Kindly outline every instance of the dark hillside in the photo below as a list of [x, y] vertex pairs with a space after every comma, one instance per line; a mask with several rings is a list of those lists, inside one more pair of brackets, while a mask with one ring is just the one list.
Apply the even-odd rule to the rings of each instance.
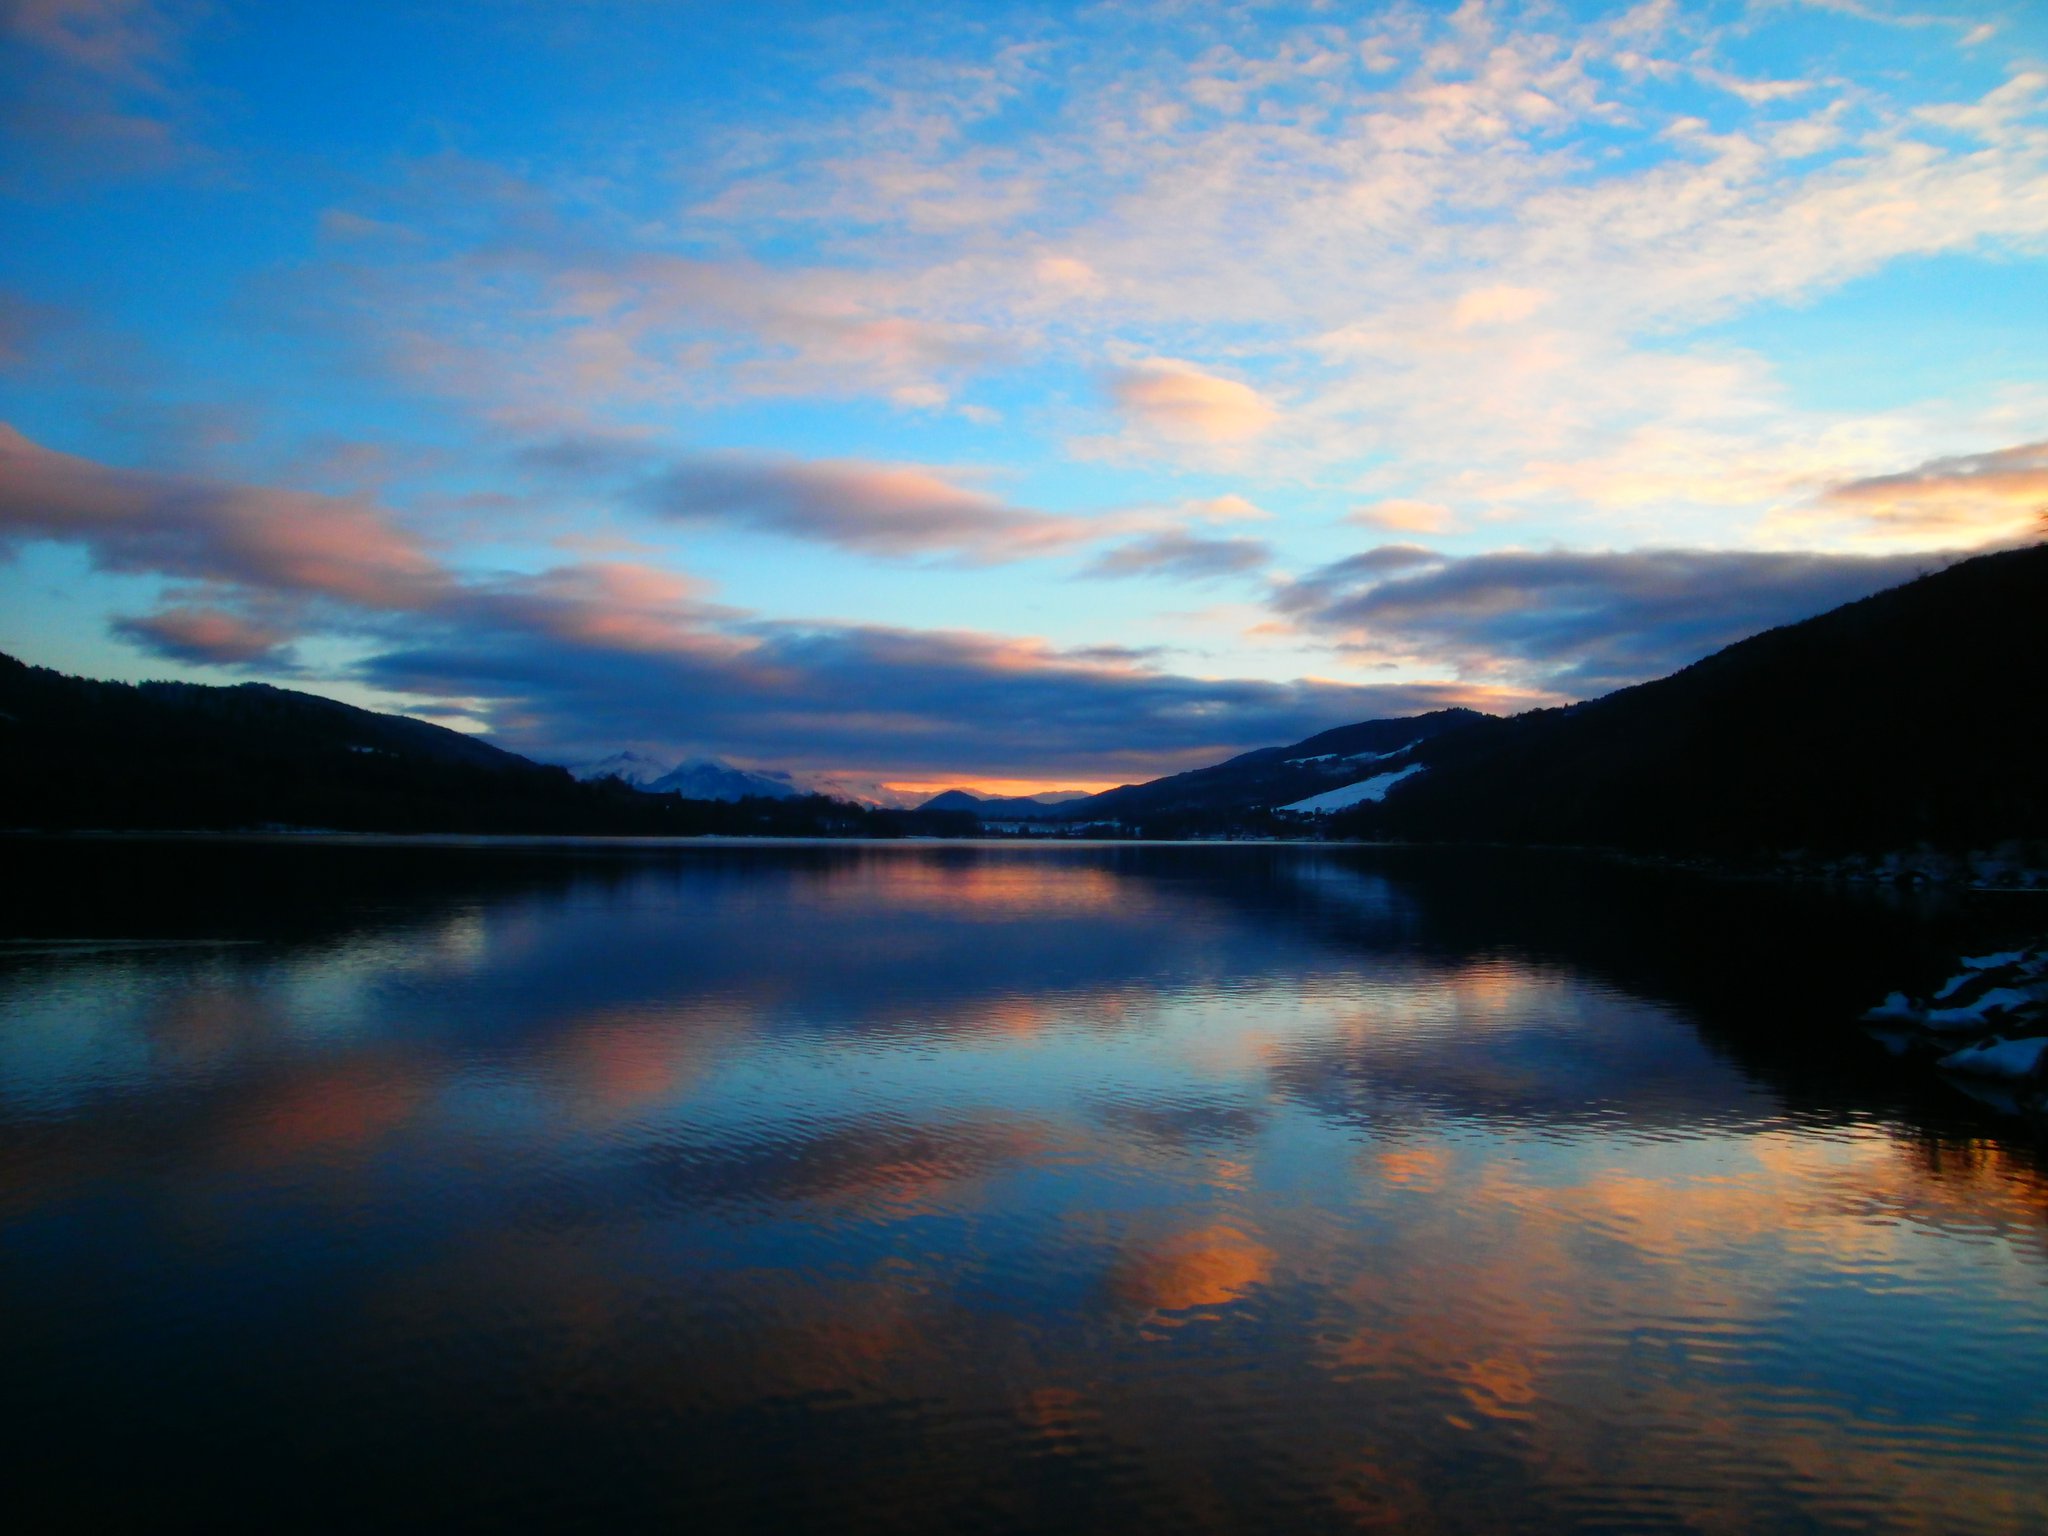
[[1344, 759], [1393, 751], [1489, 717], [1465, 709], [1448, 709], [1413, 717], [1370, 721], [1334, 728], [1288, 746], [1256, 749], [1218, 764], [1141, 784], [1123, 786], [1054, 807], [1057, 818], [1070, 821], [1118, 821], [1135, 825], [1162, 822], [1200, 824], [1205, 820], [1238, 816], [1298, 800], [1366, 776], [1368, 770]]
[[613, 779], [582, 785], [568, 774], [442, 727], [266, 685], [125, 684], [75, 678], [0, 655], [0, 830], [240, 830], [277, 827], [396, 832], [679, 835], [958, 835], [973, 830], [972, 818], [867, 810], [818, 797], [710, 802], [639, 792]]
[[159, 682], [134, 685], [76, 678], [0, 656], [0, 825], [18, 828], [233, 829], [278, 825], [360, 830], [559, 831], [659, 830], [669, 819], [649, 798], [607, 786], [579, 786], [567, 775], [454, 731], [260, 683], [228, 687]]
[[1976, 558], [1803, 622], [1751, 637], [1673, 675], [1570, 708], [1485, 723], [1416, 749], [1428, 768], [1387, 800], [1332, 819], [1333, 834], [1601, 844], [1644, 850], [1717, 852], [1801, 848], [1824, 852], [1902, 847], [1923, 841], [1968, 847], [2048, 834], [2048, 544]]

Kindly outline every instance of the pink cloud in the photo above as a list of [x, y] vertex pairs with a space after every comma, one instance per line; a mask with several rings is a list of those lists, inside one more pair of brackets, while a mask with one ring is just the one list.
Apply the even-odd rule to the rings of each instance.
[[[111, 468], [49, 450], [0, 428], [0, 540], [43, 538], [85, 545], [103, 567], [155, 572], [205, 585], [206, 595], [118, 625], [117, 632], [161, 656], [283, 670], [290, 661], [275, 648], [285, 631], [341, 633], [366, 649], [350, 680], [462, 710], [523, 750], [576, 756], [623, 742], [685, 742], [754, 760], [895, 776], [1025, 773], [1091, 782], [1141, 777], [1357, 719], [1512, 696], [1481, 683], [1350, 684], [1183, 676], [1159, 668], [1156, 656], [1119, 647], [1064, 648], [1030, 635], [772, 620], [714, 603], [709, 585], [686, 574], [628, 561], [584, 562], [526, 574], [475, 577], [446, 568], [371, 502]], [[938, 498], [937, 517], [985, 515], [1002, 504], [915, 470], [880, 482], [898, 505], [907, 488]], [[1240, 540], [1141, 541], [1140, 553], [1174, 563], [1241, 560]], [[847, 483], [828, 474], [820, 481], [768, 479], [799, 517], [838, 515], [836, 500], [803, 500], [821, 484], [836, 495]], [[745, 479], [726, 492], [758, 499], [763, 487]]]
[[155, 0], [13, 0], [0, 7], [0, 41], [9, 45], [16, 59], [0, 73], [1, 116], [23, 147], [31, 145], [54, 156], [47, 166], [55, 182], [68, 185], [79, 177], [160, 168], [188, 157], [192, 147], [181, 140], [175, 123], [182, 104], [171, 82], [179, 51], [181, 19]]
[[1115, 404], [1130, 420], [1170, 438], [1211, 443], [1237, 443], [1262, 435], [1277, 419], [1277, 410], [1262, 394], [1245, 384], [1205, 372], [1191, 364], [1169, 359], [1159, 359], [1109, 373], [1106, 385]]
[[366, 500], [113, 468], [42, 447], [11, 427], [0, 423], [0, 540], [43, 538], [86, 544], [107, 569], [151, 571], [387, 608], [419, 608], [432, 602], [446, 589], [447, 574], [415, 537], [396, 526], [387, 513]]
[[276, 669], [286, 664], [280, 650], [288, 637], [278, 630], [240, 615], [219, 609], [186, 606], [168, 609], [154, 614], [118, 619], [112, 624], [115, 633], [169, 659], [209, 665], [245, 665], [263, 662]]
[[1441, 534], [1452, 530], [1454, 519], [1450, 509], [1437, 503], [1410, 499], [1396, 498], [1384, 500], [1368, 507], [1360, 507], [1347, 514], [1346, 521], [1390, 532], [1420, 534]]
[[1459, 331], [1512, 324], [1528, 318], [1549, 301], [1551, 295], [1542, 289], [1503, 284], [1496, 284], [1466, 291], [1455, 303], [1452, 315], [1452, 327]]
[[726, 522], [824, 542], [867, 553], [894, 556], [944, 555], [979, 564], [993, 564], [1061, 551], [1105, 531], [1087, 519], [1055, 515], [1015, 506], [923, 466], [850, 460], [811, 460], [731, 454], [702, 456], [677, 463], [643, 488], [640, 500], [660, 515], [680, 520]]

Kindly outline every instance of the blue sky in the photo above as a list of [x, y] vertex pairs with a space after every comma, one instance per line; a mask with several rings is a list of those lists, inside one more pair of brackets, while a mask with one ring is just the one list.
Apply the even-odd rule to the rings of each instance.
[[1350, 720], [1461, 703], [1501, 712], [1601, 692], [1973, 551], [2036, 535], [2048, 492], [2048, 12], [2035, 4], [1766, 0], [1721, 4], [841, 6], [618, 3], [353, 4], [18, 0], [1, 6], [0, 649], [95, 676], [270, 680], [451, 722], [558, 761], [629, 748], [911, 784], [1094, 785], [1150, 776]]

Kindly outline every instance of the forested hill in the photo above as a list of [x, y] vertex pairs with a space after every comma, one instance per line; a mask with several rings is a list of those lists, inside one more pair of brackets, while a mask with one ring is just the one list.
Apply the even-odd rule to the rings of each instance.
[[579, 784], [562, 768], [548, 767], [445, 728], [268, 685], [125, 684], [76, 678], [0, 655], [0, 828], [28, 830], [97, 829], [222, 830], [273, 827], [412, 832], [686, 835], [696, 834], [873, 835], [971, 831], [972, 820], [869, 810], [816, 797], [719, 803], [642, 793], [614, 780]]
[[1386, 799], [1331, 819], [1330, 834], [1597, 844], [1664, 851], [1899, 849], [1921, 841], [1975, 847], [2048, 834], [2048, 544], [1975, 558], [1809, 620], [1753, 636], [1669, 677], [1566, 709], [1482, 722], [1420, 745], [1414, 756], [1427, 767]]
[[1202, 830], [1347, 783], [1368, 771], [1364, 765], [1422, 741], [1489, 718], [1472, 710], [1452, 708], [1412, 717], [1376, 720], [1338, 727], [1287, 746], [1256, 749], [1217, 764], [1141, 784], [1126, 785], [1056, 806], [1050, 815], [1071, 822], [1117, 821], [1154, 828], [1163, 835]]

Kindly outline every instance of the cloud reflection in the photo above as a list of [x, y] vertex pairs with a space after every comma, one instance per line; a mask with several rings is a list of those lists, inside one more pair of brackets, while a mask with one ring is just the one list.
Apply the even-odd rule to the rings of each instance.
[[[211, 893], [175, 847], [158, 873], [188, 893], [176, 920], [246, 933], [250, 944], [0, 955], [0, 1004], [37, 1030], [0, 1037], [0, 1273], [16, 1326], [125, 1381], [146, 1361], [198, 1408], [155, 1436], [171, 1452], [220, 1440], [206, 1403], [240, 1404], [236, 1443], [297, 1466], [222, 1363], [247, 1358], [243, 1296], [271, 1297], [264, 1367], [289, 1378], [300, 1416], [351, 1443], [446, 1444], [451, 1416], [499, 1447], [542, 1432], [548, 1454], [497, 1459], [495, 1489], [527, 1499], [527, 1461], [719, 1520], [793, 1522], [851, 1508], [898, 1513], [913, 1468], [919, 1521], [958, 1526], [998, 1508], [1036, 1526], [1082, 1507], [1078, 1528], [1242, 1529], [1260, 1518], [1484, 1531], [1505, 1506], [1563, 1525], [1658, 1507], [1693, 1527], [1794, 1525], [1844, 1510], [1911, 1529], [1998, 1530], [2037, 1518], [2039, 1349], [2010, 1328], [2048, 1271], [2048, 1182], [2033, 1151], [1968, 1119], [1916, 1119], [1832, 1075], [1811, 1083], [1710, 1026], [1714, 997], [1646, 951], [1616, 914], [1646, 888], [1543, 880], [1548, 907], [1487, 906], [1514, 878], [1384, 855], [1249, 849], [655, 851], [627, 854], [330, 848], [221, 854], [233, 878]], [[66, 849], [82, 881], [147, 897], [149, 876], [107, 881], [109, 851]], [[1713, 894], [1656, 887], [1734, 943]], [[1624, 988], [1607, 944], [1666, 986]], [[1753, 892], [1736, 908], [1755, 926], [1781, 920]], [[280, 904], [286, 868], [325, 872]], [[98, 1021], [82, 1050], [65, 1021]]]

